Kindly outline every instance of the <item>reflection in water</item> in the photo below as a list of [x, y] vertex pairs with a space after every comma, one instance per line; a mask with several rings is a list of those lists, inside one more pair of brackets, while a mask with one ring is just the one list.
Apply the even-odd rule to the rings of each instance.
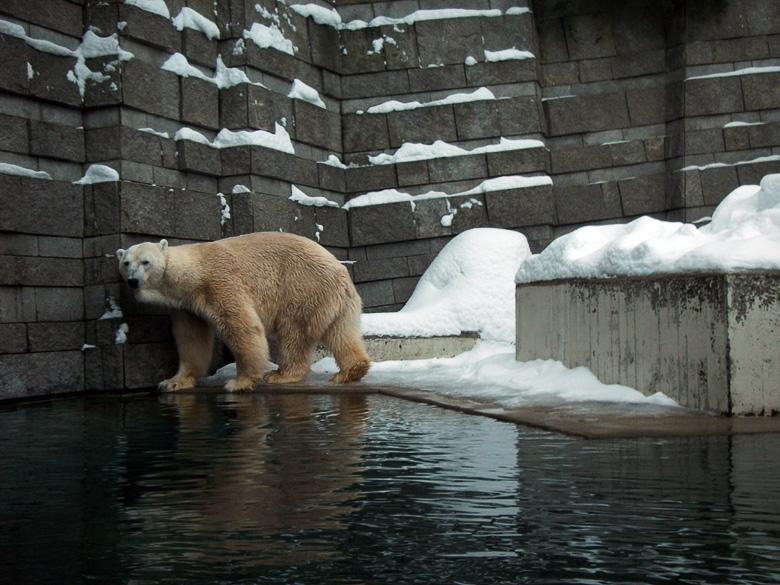
[[399, 584], [476, 583], [778, 583], [780, 577], [780, 435], [652, 440], [584, 441], [380, 396], [289, 396], [184, 394], [57, 401], [0, 410], [0, 583], [334, 583]]

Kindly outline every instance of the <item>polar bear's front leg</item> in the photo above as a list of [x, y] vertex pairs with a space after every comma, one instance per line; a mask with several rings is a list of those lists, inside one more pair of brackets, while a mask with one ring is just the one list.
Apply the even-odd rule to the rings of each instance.
[[205, 375], [208, 371], [213, 349], [213, 341], [214, 335], [211, 327], [206, 321], [187, 311], [181, 310], [171, 310], [172, 330], [179, 357], [179, 368], [175, 376], [159, 383], [158, 388], [162, 391], [170, 392], [195, 386], [197, 378]]

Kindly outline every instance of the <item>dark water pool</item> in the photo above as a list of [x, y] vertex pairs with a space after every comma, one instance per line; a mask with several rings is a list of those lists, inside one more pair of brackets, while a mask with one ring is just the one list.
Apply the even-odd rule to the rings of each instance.
[[162, 397], [144, 395], [66, 400], [0, 409], [0, 583], [127, 583], [419, 584], [578, 583], [779, 583], [780, 579], [780, 435], [652, 440], [585, 441], [381, 396], [234, 396], [197, 394]]

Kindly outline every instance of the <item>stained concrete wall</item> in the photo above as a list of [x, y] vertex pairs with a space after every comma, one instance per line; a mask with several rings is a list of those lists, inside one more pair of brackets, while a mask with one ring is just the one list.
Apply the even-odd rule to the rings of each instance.
[[684, 406], [718, 413], [767, 415], [780, 413], [780, 284], [780, 274], [687, 275], [652, 278], [621, 278], [592, 281], [568, 281], [521, 285], [517, 286], [517, 359], [523, 361], [540, 358], [559, 360], [569, 367], [587, 366], [603, 381], [630, 386], [646, 394], [662, 392]]

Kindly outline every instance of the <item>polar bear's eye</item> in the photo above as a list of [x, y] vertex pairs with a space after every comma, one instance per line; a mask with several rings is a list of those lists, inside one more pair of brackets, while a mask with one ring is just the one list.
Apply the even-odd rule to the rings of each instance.
[[142, 266], [143, 264], [144, 266], [150, 264], [148, 263], [150, 262], [145, 260], [141, 262]]
[[129, 266], [130, 264], [130, 262], [128, 261], [124, 261], [123, 264], [125, 266]]

